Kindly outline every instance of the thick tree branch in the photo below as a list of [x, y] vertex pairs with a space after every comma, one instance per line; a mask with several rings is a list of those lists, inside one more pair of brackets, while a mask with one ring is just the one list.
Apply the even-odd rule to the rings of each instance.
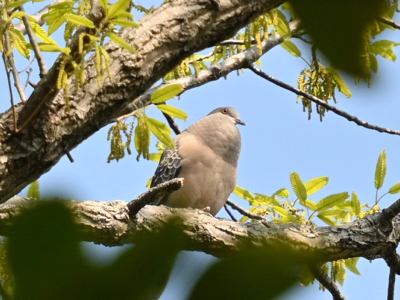
[[253, 64], [248, 68], [256, 74], [269, 81], [283, 88], [296, 94], [304, 97], [315, 103], [340, 116], [343, 117], [349, 121], [356, 123], [356, 124], [365, 128], [375, 130], [379, 132], [386, 133], [394, 135], [400, 135], [400, 131], [381, 127], [374, 125], [370, 124], [367, 122], [363, 121], [352, 115], [333, 106], [328, 104], [324, 101], [314, 96], [304, 92], [287, 84], [283, 82], [278, 80], [262, 71]]
[[[32, 109], [37, 109], [39, 103], [44, 103], [38, 111], [38, 115], [24, 131], [17, 135], [12, 133], [12, 114], [10, 110], [0, 115], [1, 132], [0, 137], [0, 203], [5, 201], [54, 166], [65, 153], [73, 149], [88, 137], [117, 117], [132, 100], [137, 98], [174, 67], [183, 59], [195, 52], [214, 45], [233, 36], [237, 31], [261, 14], [282, 4], [283, 0], [252, 0], [246, 1], [228, 0], [224, 1], [194, 0], [168, 0], [160, 7], [140, 20], [141, 27], [123, 29], [119, 35], [141, 54], [134, 55], [111, 42], [105, 47], [111, 58], [110, 71], [112, 76], [103, 80], [101, 88], [97, 83], [94, 57], [90, 58], [86, 63], [86, 83], [78, 92], [72, 83], [69, 90], [71, 110], [67, 111], [63, 92], [56, 90], [56, 80], [62, 56], [57, 60], [55, 64], [38, 84], [27, 102], [16, 107], [19, 118], [18, 122], [22, 122], [31, 115]], [[148, 105], [148, 101], [136, 101], [136, 109]], [[75, 53], [72, 44], [71, 53]]]
[[[393, 239], [398, 240], [397, 232], [381, 232], [376, 221], [380, 214], [371, 215], [363, 219], [343, 225], [328, 227], [317, 227], [308, 225], [271, 223], [267, 224], [257, 221], [242, 223], [233, 222], [229, 220], [215, 218], [201, 210], [185, 209], [176, 209], [163, 206], [147, 206], [141, 209], [134, 218], [130, 218], [128, 204], [123, 201], [102, 202], [94, 201], [86, 201], [82, 202], [70, 201], [69, 203], [75, 215], [78, 224], [86, 241], [90, 241], [108, 246], [112, 246], [135, 242], [141, 236], [146, 235], [152, 231], [157, 230], [173, 216], [185, 234], [186, 244], [186, 250], [202, 251], [215, 256], [225, 256], [232, 252], [239, 251], [243, 245], [272, 245], [276, 243], [283, 243], [285, 247], [298, 250], [303, 250], [314, 255], [320, 263], [353, 257], [364, 257], [368, 259], [382, 258], [384, 254], [393, 249]], [[6, 236], [10, 225], [13, 219], [25, 207], [36, 202], [29, 199], [16, 196], [0, 206], [0, 235]], [[400, 227], [398, 222], [395, 227]]]

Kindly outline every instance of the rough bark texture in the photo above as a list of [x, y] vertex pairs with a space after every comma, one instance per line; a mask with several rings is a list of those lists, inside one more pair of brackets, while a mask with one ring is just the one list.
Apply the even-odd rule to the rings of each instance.
[[[21, 133], [14, 135], [11, 109], [0, 116], [0, 203], [10, 198], [31, 182], [35, 180], [57, 163], [62, 156], [119, 115], [129, 102], [138, 97], [188, 55], [200, 50], [214, 45], [223, 40], [231, 37], [241, 28], [259, 15], [281, 4], [283, 0], [250, 0], [246, 1], [234, 0], [172, 0], [165, 3], [159, 8], [139, 21], [141, 27], [124, 29], [119, 35], [140, 53], [134, 56], [114, 43], [109, 43], [106, 48], [111, 57], [111, 78], [105, 78], [101, 87], [98, 87], [93, 57], [87, 61], [86, 75], [87, 81], [80, 91], [75, 90], [72, 83], [70, 90], [70, 111], [66, 110], [63, 92], [56, 92], [54, 79], [57, 75], [57, 63], [39, 83], [28, 101], [17, 106], [20, 126], [41, 99], [46, 99], [46, 102], [33, 122]], [[141, 107], [149, 103], [144, 102], [137, 105]]]
[[[297, 250], [302, 250], [313, 253], [323, 261], [330, 261], [354, 257], [364, 257], [368, 259], [385, 258], [394, 253], [400, 238], [400, 222], [396, 221], [390, 227], [382, 226], [381, 220], [382, 212], [345, 225], [326, 227], [316, 227], [308, 225], [268, 223], [258, 221], [247, 223], [239, 223], [224, 219], [215, 218], [203, 211], [190, 209], [175, 209], [163, 206], [145, 206], [135, 217], [130, 218], [127, 202], [121, 201], [104, 202], [94, 201], [86, 201], [82, 202], [70, 201], [71, 207], [85, 240], [108, 246], [112, 246], [135, 242], [141, 236], [157, 230], [173, 217], [182, 228], [186, 238], [186, 250], [202, 251], [218, 257], [223, 257], [234, 251], [240, 250], [243, 245], [273, 245], [278, 243]], [[23, 208], [37, 201], [17, 196], [0, 206], [0, 235], [7, 235], [7, 230], [13, 219]]]

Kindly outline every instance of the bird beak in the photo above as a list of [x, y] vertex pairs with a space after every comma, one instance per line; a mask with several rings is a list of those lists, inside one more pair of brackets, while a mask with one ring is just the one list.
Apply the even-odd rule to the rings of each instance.
[[240, 119], [236, 118], [235, 121], [236, 124], [239, 124], [245, 126], [246, 125], [245, 122], [241, 121]]

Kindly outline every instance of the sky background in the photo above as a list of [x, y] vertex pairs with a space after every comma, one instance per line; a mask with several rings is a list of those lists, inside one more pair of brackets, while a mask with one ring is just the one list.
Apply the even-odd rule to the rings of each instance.
[[[233, 106], [239, 111], [241, 119], [247, 123], [239, 128], [242, 136], [242, 151], [239, 164], [237, 184], [253, 192], [269, 195], [286, 186], [291, 192], [289, 174], [296, 171], [305, 182], [318, 176], [329, 176], [329, 185], [309, 198], [316, 201], [332, 193], [356, 191], [362, 203], [373, 204], [375, 198], [374, 175], [377, 157], [384, 148], [387, 152], [388, 170], [385, 183], [380, 194], [384, 193], [394, 184], [400, 182], [400, 158], [399, 151], [400, 137], [381, 133], [360, 127], [330, 112], [321, 121], [315, 112], [308, 121], [308, 115], [302, 111], [302, 104], [296, 104], [296, 95], [274, 85], [247, 70], [238, 76], [235, 72], [223, 79], [186, 92], [179, 99], [173, 99], [167, 103], [188, 112], [188, 122], [177, 120], [180, 127], [184, 129], [219, 106]], [[106, 163], [111, 148], [107, 138], [108, 126], [96, 133], [71, 152], [75, 162], [71, 164], [66, 156], [49, 172], [41, 177], [39, 181], [42, 194], [59, 194], [79, 200], [97, 200], [104, 201], [123, 200], [130, 201], [146, 190], [145, 184], [155, 171], [157, 163], [143, 160], [137, 162], [135, 153], [117, 162]], [[378, 57], [379, 72], [369, 89], [365, 83], [354, 85], [354, 79], [344, 76], [353, 96], [349, 99], [337, 92], [338, 108], [372, 124], [399, 130], [400, 95], [399, 64]], [[355, 275], [349, 271], [342, 290], [348, 299], [386, 299], [389, 270], [383, 260], [368, 261], [361, 258], [358, 267], [363, 276]], [[162, 299], [183, 299], [197, 277], [216, 259], [202, 253], [185, 252], [180, 255], [172, 277]], [[299, 72], [308, 65], [300, 58], [293, 57], [278, 45], [261, 58], [263, 71], [296, 87]], [[94, 263], [108, 264], [124, 247], [108, 248], [82, 242], [82, 248], [88, 259]], [[318, 283], [310, 287], [299, 287], [279, 299], [332, 299], [330, 293], [318, 291]], [[378, 39], [400, 40], [399, 31], [389, 31]], [[383, 198], [380, 204], [382, 208], [387, 207], [400, 196], [390, 195]], [[310, 62], [310, 54], [299, 40], [292, 39], [303, 51], [303, 58]], [[11, 107], [6, 92], [0, 104], [1, 112]], [[156, 108], [148, 108], [148, 115], [164, 120]], [[8, 90], [5, 73], [2, 69], [0, 76], [3, 91]], [[247, 202], [233, 195], [231, 199], [244, 207], [248, 206]], [[37, 11], [46, 1], [28, 7], [28, 11]], [[19, 71], [27, 66], [27, 61], [18, 62]], [[229, 218], [223, 209], [217, 216]], [[37, 75], [33, 74], [30, 80], [38, 81]], [[61, 42], [60, 34], [55, 34], [55, 39]], [[48, 60], [54, 59], [55, 55], [47, 55]], [[19, 195], [26, 196], [26, 188]], [[156, 7], [161, 1], [154, 1]]]

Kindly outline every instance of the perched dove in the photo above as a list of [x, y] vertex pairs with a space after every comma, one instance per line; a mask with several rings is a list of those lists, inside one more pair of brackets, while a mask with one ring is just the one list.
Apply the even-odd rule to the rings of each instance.
[[239, 118], [238, 112], [233, 107], [219, 107], [186, 129], [174, 138], [175, 149], [166, 148], [153, 177], [151, 187], [177, 177], [184, 178], [184, 187], [161, 199], [158, 204], [163, 204], [173, 207], [188, 207], [209, 210], [212, 215], [216, 215], [223, 206], [236, 185], [238, 161], [241, 149], [241, 135], [235, 124], [246, 125]]

